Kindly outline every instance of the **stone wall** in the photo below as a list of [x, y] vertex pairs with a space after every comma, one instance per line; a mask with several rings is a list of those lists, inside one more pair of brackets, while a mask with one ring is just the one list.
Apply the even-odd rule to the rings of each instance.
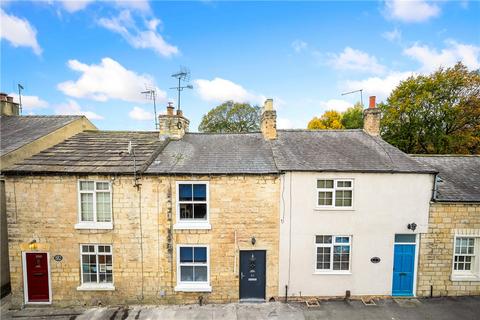
[[451, 281], [453, 252], [454, 248], [454, 238], [456, 230], [461, 232], [466, 230], [475, 231], [480, 230], [480, 204], [442, 203], [432, 203], [430, 208], [429, 225], [428, 234], [422, 235], [419, 259], [418, 282], [417, 295], [422, 296], [430, 296], [431, 285], [433, 288], [433, 296], [450, 296], [473, 295], [480, 295], [480, 281]]
[[[13, 305], [23, 304], [22, 250], [26, 250], [30, 241], [36, 238], [39, 249], [50, 253], [53, 305], [148, 303], [195, 303], [201, 295], [205, 302], [229, 302], [238, 300], [238, 249], [267, 249], [267, 299], [278, 294], [279, 180], [278, 176], [224, 176], [202, 177], [142, 177], [140, 190], [134, 187], [132, 177], [109, 177], [89, 176], [81, 179], [112, 180], [113, 200], [113, 230], [77, 230], [73, 228], [78, 219], [77, 198], [77, 176], [29, 176], [25, 177], [6, 177], [7, 212], [9, 231], [9, 246]], [[177, 180], [198, 180], [209, 181], [209, 203], [211, 230], [170, 230], [175, 221], [175, 188]], [[210, 261], [211, 293], [181, 293], [173, 291], [176, 284], [176, 244], [208, 244], [210, 248]], [[113, 244], [113, 263], [114, 291], [77, 291], [80, 281], [80, 260], [79, 247], [81, 243]], [[64, 260], [57, 262], [52, 258], [56, 255], [62, 255]], [[258, 240], [254, 247], [249, 240], [253, 235]], [[172, 241], [173, 250], [169, 250], [169, 237]], [[141, 256], [143, 242], [143, 262]]]

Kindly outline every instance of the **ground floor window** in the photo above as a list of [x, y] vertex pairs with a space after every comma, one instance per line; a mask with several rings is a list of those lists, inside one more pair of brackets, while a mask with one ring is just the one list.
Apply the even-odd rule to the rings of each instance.
[[478, 253], [480, 245], [480, 237], [470, 236], [465, 236], [456, 236], [454, 239], [454, 249], [453, 260], [452, 277], [465, 277], [469, 278], [474, 277], [480, 279], [479, 255]]
[[196, 288], [201, 291], [209, 289], [209, 283], [210, 279], [209, 272], [209, 250], [208, 246], [200, 245], [179, 245], [177, 248], [177, 288], [193, 291], [197, 291]]
[[96, 244], [81, 244], [81, 281], [82, 285], [87, 284], [112, 284], [113, 282], [112, 250], [112, 245]]
[[320, 235], [315, 236], [316, 264], [315, 268], [317, 272], [349, 272], [350, 270], [351, 236]]

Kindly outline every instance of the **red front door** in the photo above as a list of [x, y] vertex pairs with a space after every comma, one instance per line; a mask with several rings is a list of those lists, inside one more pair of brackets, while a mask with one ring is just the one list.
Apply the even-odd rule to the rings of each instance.
[[49, 302], [49, 278], [47, 254], [45, 253], [26, 253], [27, 284], [28, 292], [28, 302]]

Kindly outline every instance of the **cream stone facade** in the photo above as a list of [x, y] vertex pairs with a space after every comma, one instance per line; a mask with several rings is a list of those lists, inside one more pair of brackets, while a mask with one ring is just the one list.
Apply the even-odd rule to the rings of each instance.
[[[472, 236], [480, 240], [480, 204], [474, 203], [435, 202], [431, 204], [428, 233], [422, 236], [420, 255], [418, 278], [418, 296], [449, 296], [480, 295], [480, 274], [476, 279], [456, 277], [453, 272], [453, 263], [455, 240], [455, 236]], [[478, 244], [476, 248], [477, 256], [474, 265], [478, 273]]]
[[[230, 302], [239, 300], [239, 250], [266, 250], [266, 300], [278, 294], [279, 220], [280, 179], [275, 175], [160, 176], [145, 176], [139, 180], [141, 186], [135, 188], [133, 176], [123, 176], [25, 175], [6, 177], [6, 192], [9, 235], [9, 247], [13, 304], [17, 306], [24, 304], [24, 271], [22, 265], [22, 253], [32, 251], [32, 240], [36, 240], [34, 252], [48, 252], [49, 256], [52, 303], [56, 305], [84, 305], [139, 303], [196, 303], [200, 298], [205, 302]], [[75, 225], [78, 221], [78, 182], [79, 178], [98, 181], [110, 181], [112, 189], [113, 230], [75, 229]], [[209, 181], [209, 214], [210, 230], [177, 230], [173, 228], [176, 218], [176, 181]], [[210, 255], [210, 265], [209, 269], [211, 292], [175, 292], [177, 265], [176, 248], [177, 244], [208, 244]], [[80, 244], [112, 244], [113, 256], [113, 290], [103, 291], [81, 290]], [[61, 261], [54, 260], [54, 256], [62, 256]], [[256, 238], [256, 244], [252, 244], [252, 237]]]

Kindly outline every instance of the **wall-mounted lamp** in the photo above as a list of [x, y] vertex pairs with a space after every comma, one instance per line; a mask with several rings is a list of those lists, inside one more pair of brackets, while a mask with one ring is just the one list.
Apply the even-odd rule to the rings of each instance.
[[256, 238], [253, 236], [251, 239], [252, 246], [253, 245], [257, 244], [256, 243]]
[[37, 248], [37, 243], [35, 239], [33, 239], [28, 245], [29, 249], [32, 250], [36, 250]]
[[410, 230], [415, 231], [415, 230], [417, 226], [418, 225], [414, 222], [409, 224], [408, 223], [407, 228]]

